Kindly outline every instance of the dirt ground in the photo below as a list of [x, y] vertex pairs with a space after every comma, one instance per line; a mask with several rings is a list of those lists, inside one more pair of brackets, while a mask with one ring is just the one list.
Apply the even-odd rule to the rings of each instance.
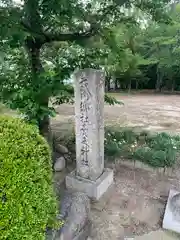
[[120, 164], [114, 169], [115, 175], [114, 179], [115, 183], [115, 187], [108, 202], [103, 209], [93, 209], [92, 214], [92, 218], [93, 226], [91, 234], [91, 238], [94, 240], [106, 240], [110, 239], [115, 240], [119, 240], [130, 237], [140, 236], [150, 232], [155, 231], [161, 228], [166, 204], [168, 197], [169, 189], [179, 189], [179, 176], [168, 177], [167, 175], [132, 167], [128, 167]]
[[[109, 240], [107, 239], [117, 240], [124, 239], [124, 236], [131, 237], [144, 234], [161, 228], [164, 211], [170, 188], [179, 190], [179, 183], [180, 177], [176, 168], [177, 174], [170, 176], [160, 173], [123, 165], [119, 163], [114, 169], [115, 175], [114, 180], [116, 184], [106, 205], [99, 209], [93, 209], [91, 216], [93, 226], [90, 238], [93, 240]], [[124, 106], [120, 105], [111, 106], [105, 105], [105, 125], [133, 126], [154, 131], [167, 131], [175, 134], [180, 133], [180, 96], [158, 95], [126, 95], [116, 94], [115, 97], [124, 102]], [[73, 106], [67, 105], [61, 105], [63, 106], [57, 107], [58, 115], [52, 122], [53, 129], [58, 135], [63, 133], [65, 134], [73, 129], [74, 115]]]
[[[123, 101], [125, 105], [117, 105], [113, 106], [105, 105], [105, 125], [112, 125], [127, 126], [134, 127], [134, 126], [145, 129], [155, 131], [167, 131], [171, 133], [180, 133], [180, 95], [149, 95], [143, 94], [135, 95], [113, 94], [116, 99]], [[61, 128], [69, 129], [69, 123], [74, 122], [74, 107], [71, 105], [62, 105], [55, 108], [59, 114], [53, 120], [53, 126], [57, 131]]]
[[[92, 226], [90, 236], [90, 240], [118, 240], [133, 239], [137, 236], [144, 236], [144, 234], [161, 229], [166, 205], [168, 197], [169, 191], [171, 189], [179, 190], [180, 177], [178, 168], [173, 174], [168, 175], [161, 172], [150, 170], [141, 169], [133, 166], [126, 166], [123, 162], [118, 162], [115, 164], [109, 164], [105, 167], [110, 167], [114, 169], [114, 186], [111, 190], [107, 192], [106, 197], [104, 197], [96, 204], [92, 204], [91, 215]], [[62, 184], [64, 177], [74, 168], [70, 166], [62, 173], [55, 173], [55, 180], [58, 191], [61, 191]], [[180, 235], [173, 239], [180, 239]], [[149, 238], [151, 240], [161, 240], [159, 239]]]

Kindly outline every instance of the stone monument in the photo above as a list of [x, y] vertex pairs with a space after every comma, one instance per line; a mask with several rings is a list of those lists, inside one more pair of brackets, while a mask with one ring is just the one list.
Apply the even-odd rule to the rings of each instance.
[[89, 69], [79, 70], [80, 71], [75, 72], [74, 77], [75, 99], [75, 113], [76, 135], [76, 170], [69, 174], [66, 178], [66, 187], [74, 190], [83, 192], [93, 199], [98, 200], [107, 190], [113, 183], [113, 171], [110, 169], [105, 169], [104, 166], [104, 94], [105, 76], [103, 72], [98, 70]]
[[179, 192], [175, 190], [171, 189], [169, 193], [169, 195], [165, 211], [165, 213], [163, 221], [163, 228], [169, 230], [174, 231], [180, 233], [180, 192]]

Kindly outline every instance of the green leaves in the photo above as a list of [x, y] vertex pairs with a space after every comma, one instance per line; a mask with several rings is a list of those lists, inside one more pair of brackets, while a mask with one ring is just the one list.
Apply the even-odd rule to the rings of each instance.
[[0, 195], [0, 199], [4, 201], [0, 201], [0, 239], [13, 239], [20, 240], [24, 239], [31, 240], [45, 240], [45, 235], [46, 227], [54, 224], [57, 211], [57, 205], [55, 195], [53, 191], [52, 180], [51, 155], [47, 143], [39, 134], [38, 130], [35, 126], [29, 125], [19, 119], [8, 117], [0, 117]]
[[136, 133], [133, 129], [128, 129], [119, 128], [121, 129], [114, 128], [106, 128], [105, 135], [105, 154], [108, 158], [111, 157], [118, 157], [122, 156], [132, 160], [132, 159], [140, 161], [152, 167], [157, 168], [161, 167], [164, 168], [169, 167], [173, 167], [178, 159], [180, 148], [180, 140], [179, 136], [171, 136], [165, 133], [156, 134], [152, 136], [147, 132]]
[[[154, 16], [168, 2], [160, 0], [156, 1], [152, 0], [139, 4], [135, 1], [123, 0], [125, 1], [101, 1], [95, 0], [90, 2], [75, 0], [63, 1], [53, 0], [28, 0], [19, 5], [13, 1], [4, 1], [0, 8], [0, 18], [1, 22], [0, 33], [0, 51], [4, 53], [1, 60], [0, 87], [0, 99], [14, 109], [18, 109], [22, 113], [31, 121], [36, 121], [48, 115], [52, 116], [56, 115], [54, 109], [48, 107], [48, 100], [57, 96], [56, 103], [73, 103], [73, 89], [70, 89], [62, 83], [65, 79], [69, 79], [76, 68], [87, 68], [104, 69], [110, 75], [117, 76], [123, 74], [126, 78], [137, 76], [141, 80], [139, 66], [149, 64], [144, 58], [142, 54], [138, 52], [141, 41], [141, 37], [142, 29], [140, 28], [139, 19], [145, 18], [147, 12]], [[105, 100], [110, 104], [118, 103], [115, 99], [105, 96]]]
[[157, 81], [156, 85], [163, 85], [167, 88], [173, 91], [177, 86], [178, 82], [177, 81], [177, 74], [179, 67], [180, 62], [179, 61], [179, 54], [177, 50], [179, 45], [179, 20], [177, 15], [178, 11], [178, 6], [170, 10], [169, 12], [172, 19], [172, 23], [168, 25], [166, 24], [153, 24], [146, 29], [145, 34], [146, 35], [145, 42], [147, 44], [143, 50], [147, 52], [147, 56], [157, 62]]

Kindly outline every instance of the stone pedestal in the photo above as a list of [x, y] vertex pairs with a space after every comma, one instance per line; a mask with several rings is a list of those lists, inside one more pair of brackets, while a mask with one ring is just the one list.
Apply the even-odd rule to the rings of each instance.
[[94, 200], [99, 200], [105, 193], [108, 189], [113, 183], [113, 170], [105, 168], [103, 173], [96, 181], [92, 181], [87, 179], [82, 178], [76, 175], [76, 171], [73, 172], [67, 176], [66, 177], [66, 185], [68, 189], [72, 189], [73, 190], [86, 193], [88, 197], [92, 198]]
[[112, 170], [104, 169], [104, 94], [105, 76], [103, 72], [98, 70], [86, 69], [77, 71], [74, 75], [75, 103], [76, 144], [76, 170], [66, 177], [66, 187], [79, 191], [85, 192], [90, 198], [98, 199], [105, 193], [108, 188], [113, 182], [113, 174]]

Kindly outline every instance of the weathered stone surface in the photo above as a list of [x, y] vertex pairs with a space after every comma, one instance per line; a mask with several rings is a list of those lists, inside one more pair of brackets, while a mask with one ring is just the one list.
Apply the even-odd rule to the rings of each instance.
[[85, 240], [88, 238], [91, 227], [91, 223], [89, 219], [90, 207], [90, 201], [88, 197], [83, 193], [78, 192], [74, 193], [67, 191], [65, 191], [63, 196], [61, 202], [60, 214], [56, 217], [59, 219], [63, 220], [65, 224], [64, 224], [62, 228], [57, 231], [49, 229], [47, 230], [46, 239], [49, 240]]
[[89, 222], [90, 202], [88, 197], [83, 193], [78, 192], [74, 193], [66, 192], [64, 197], [61, 203], [61, 218], [66, 222], [56, 238], [56, 240], [84, 240], [88, 237], [90, 224]]
[[67, 238], [67, 234], [66, 236], [62, 234], [61, 233], [60, 240], [72, 240], [70, 239], [75, 240], [87, 240], [90, 230], [91, 226], [91, 223], [89, 222], [83, 227], [84, 228], [80, 230], [75, 237], [71, 238], [72, 237]]
[[173, 196], [170, 202], [170, 208], [173, 215], [174, 219], [180, 223], [180, 193], [177, 193], [177, 194]]
[[174, 190], [170, 190], [169, 196], [168, 199], [167, 204], [163, 221], [163, 228], [166, 229], [180, 233], [180, 204], [179, 206], [180, 198], [180, 193]]
[[61, 171], [65, 168], [66, 164], [65, 159], [64, 157], [59, 157], [56, 161], [54, 165], [54, 169], [56, 172]]
[[134, 240], [178, 240], [179, 238], [179, 236], [173, 233], [160, 230], [152, 232], [151, 232], [142, 236], [140, 236], [134, 237]]
[[108, 169], [106, 168], [103, 173], [96, 181], [92, 181], [76, 176], [76, 172], [74, 171], [70, 173], [70, 174], [66, 176], [66, 186], [67, 188], [82, 192], [86, 193], [89, 197], [95, 200], [99, 200], [107, 190], [113, 183], [113, 171], [112, 169]]
[[94, 181], [102, 174], [104, 167], [104, 103], [104, 83], [105, 77], [103, 72], [101, 71], [90, 69], [86, 69], [78, 71], [74, 74], [75, 82], [75, 110], [76, 132], [76, 151], [77, 171], [77, 175], [84, 178]]
[[68, 152], [68, 151], [67, 147], [64, 146], [58, 143], [56, 143], [55, 146], [55, 150], [59, 153], [63, 154], [67, 154]]

